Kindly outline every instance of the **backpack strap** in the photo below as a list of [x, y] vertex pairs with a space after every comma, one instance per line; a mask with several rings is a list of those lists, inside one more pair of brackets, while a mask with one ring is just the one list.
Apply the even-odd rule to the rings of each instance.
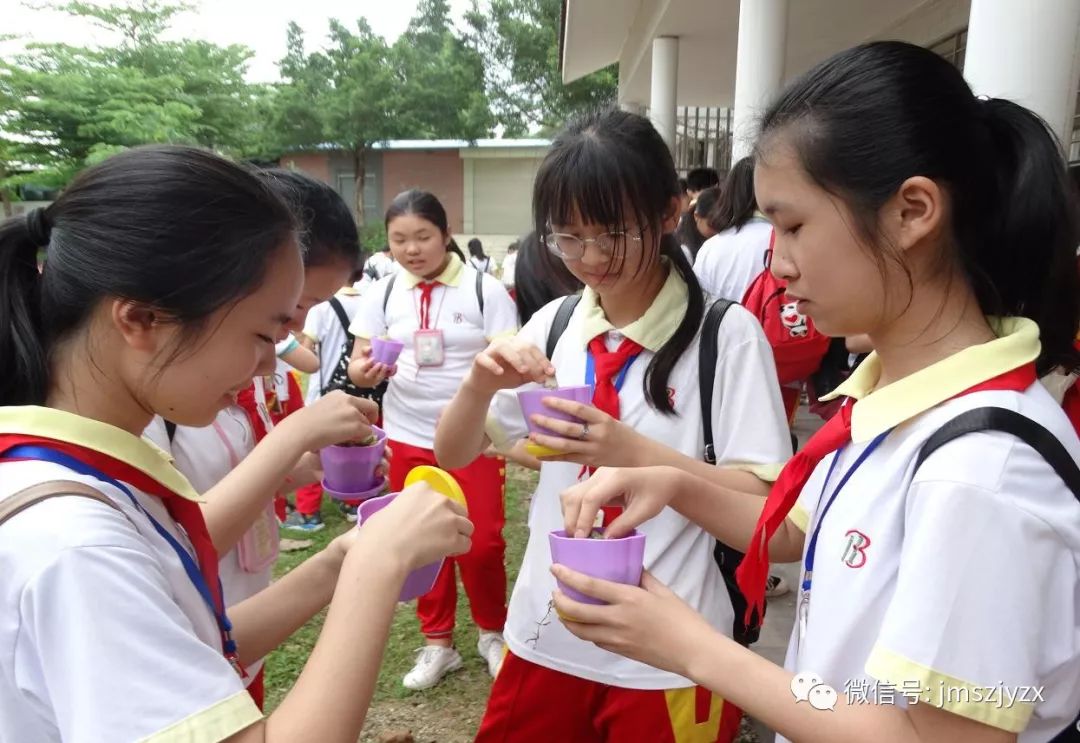
[[109, 498], [94, 488], [79, 482], [55, 480], [41, 483], [22, 490], [0, 501], [0, 525], [21, 512], [42, 501], [57, 497], [77, 496], [92, 499], [100, 502], [119, 512], [127, 518], [126, 514]]
[[558, 341], [564, 333], [574, 312], [581, 298], [581, 294], [573, 294], [563, 298], [557, 310], [547, 336], [545, 351], [547, 359], [551, 359]]
[[485, 303], [484, 304], [483, 285], [484, 272], [478, 270], [476, 280], [476, 292], [480, 314], [483, 316]]
[[736, 302], [726, 299], [718, 299], [708, 308], [702, 326], [699, 350], [699, 378], [701, 411], [704, 445], [704, 459], [707, 463], [715, 465], [717, 461], [712, 430], [712, 399], [718, 359], [718, 343], [717, 338], [720, 326], [728, 310]]
[[1080, 499], [1080, 470], [1069, 453], [1055, 435], [1033, 420], [1012, 410], [996, 407], [983, 407], [967, 411], [947, 422], [925, 442], [919, 452], [915, 465], [916, 472], [928, 457], [948, 442], [970, 433], [986, 431], [998, 431], [1008, 433], [1020, 439], [1036, 451], [1054, 470], [1079, 501]]
[[330, 305], [335, 313], [344, 330], [348, 335], [350, 322], [344, 307], [335, 295], [328, 300]]
[[387, 284], [383, 299], [382, 307], [384, 315], [385, 316], [386, 311], [392, 290], [396, 281], [397, 274], [392, 274]]

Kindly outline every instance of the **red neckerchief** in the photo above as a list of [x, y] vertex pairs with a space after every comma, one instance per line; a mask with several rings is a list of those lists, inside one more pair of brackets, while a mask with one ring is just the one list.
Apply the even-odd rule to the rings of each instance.
[[[194, 549], [199, 569], [210, 591], [218, 614], [224, 616], [224, 604], [219, 577], [219, 557], [209, 534], [199, 503], [183, 497], [150, 476], [129, 464], [103, 453], [65, 441], [32, 435], [16, 434], [0, 434], [0, 461], [4, 460], [4, 453], [17, 446], [32, 445], [49, 448], [67, 455], [141, 491], [159, 498], [174, 521], [184, 530]], [[231, 663], [237, 659], [227, 655]]]

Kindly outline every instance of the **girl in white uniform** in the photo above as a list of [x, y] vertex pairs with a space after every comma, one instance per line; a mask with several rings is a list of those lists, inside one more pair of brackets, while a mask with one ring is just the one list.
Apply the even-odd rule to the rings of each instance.
[[[278, 552], [279, 530], [273, 504], [275, 494], [314, 484], [314, 511], [318, 505], [322, 490], [316, 477], [319, 465], [316, 452], [324, 446], [346, 440], [338, 421], [351, 404], [336, 398], [297, 411], [268, 432], [257, 403], [252, 410], [246, 394], [238, 402], [223, 409], [210, 426], [200, 428], [184, 426], [170, 428], [157, 416], [144, 435], [171, 455], [177, 468], [209, 503], [204, 515], [220, 559], [220, 572], [226, 607], [242, 602], [270, 585], [272, 568]], [[260, 173], [293, 208], [304, 234], [305, 283], [290, 325], [305, 323], [307, 309], [323, 299], [329, 286], [346, 281], [360, 257], [356, 225], [344, 201], [327, 184], [300, 173], [274, 170]], [[248, 689], [261, 708], [264, 696], [262, 659], [247, 667]], [[225, 480], [256, 448], [256, 444], [273, 451], [272, 458], [259, 453], [259, 468], [248, 466], [235, 477]], [[276, 390], [263, 389], [263, 394], [274, 393], [280, 402], [284, 384]], [[297, 492], [298, 510], [306, 514], [305, 505]], [[280, 361], [280, 343], [276, 349]]]
[[[51, 206], [0, 224], [0, 510], [0, 740], [15, 743], [71, 741], [355, 741], [360, 732], [399, 591], [410, 568], [468, 548], [468, 520], [446, 498], [419, 487], [260, 594], [225, 612], [218, 579], [218, 559], [194, 488], [142, 434], [155, 414], [188, 426], [207, 426], [252, 378], [274, 368], [273, 344], [288, 332], [304, 284], [296, 221], [286, 203], [250, 171], [204, 150], [165, 146], [130, 149], [82, 172]], [[301, 678], [274, 714], [264, 720], [243, 686], [243, 666], [263, 656], [331, 600], [324, 631]], [[372, 406], [350, 398], [344, 428], [363, 434]], [[48, 257], [39, 276], [35, 258], [43, 246]]]
[[[579, 117], [555, 140], [538, 173], [534, 195], [535, 219], [549, 260], [560, 261], [587, 286], [548, 362], [543, 352], [562, 298], [537, 311], [516, 337], [496, 342], [477, 358], [440, 423], [435, 443], [440, 462], [451, 465], [470, 459], [490, 441], [503, 450], [528, 434], [514, 388], [554, 375], [559, 385], [596, 384], [592, 406], [555, 402], [551, 406], [585, 420], [585, 425], [538, 417], [536, 421], [560, 436], [531, 435], [532, 442], [555, 452], [544, 462], [529, 514], [530, 539], [511, 600], [506, 639], [510, 652], [494, 685], [477, 741], [676, 741], [695, 734], [708, 741], [732, 741], [739, 724], [739, 711], [685, 677], [612, 655], [575, 638], [557, 621], [550, 605], [553, 582], [547, 534], [563, 526], [558, 494], [575, 483], [587, 468], [671, 463], [711, 477], [718, 467], [706, 463], [698, 370], [701, 327], [707, 301], [672, 233], [679, 215], [678, 181], [669, 149], [647, 119], [618, 110]], [[748, 467], [785, 461], [790, 451], [769, 347], [756, 320], [739, 306], [730, 306], [717, 334], [717, 366], [710, 414], [718, 463]], [[671, 508], [641, 528], [646, 537], [645, 566], [675, 585], [675, 590], [723, 632], [732, 633], [733, 608], [713, 555], [715, 539]]]
[[[768, 560], [804, 560], [797, 619], [783, 669], [727, 641], [652, 576], [639, 588], [618, 587], [558, 569], [561, 579], [611, 606], [587, 606], [557, 596], [559, 610], [578, 619], [570, 631], [609, 650], [687, 675], [733, 700], [788, 739], [800, 741], [942, 741], [1039, 743], [1076, 740], [1080, 693], [1080, 493], [1050, 466], [1053, 459], [1070, 480], [1080, 454], [1077, 436], [1059, 405], [1036, 378], [1055, 368], [1068, 374], [1080, 366], [1073, 342], [1079, 324], [1075, 212], [1060, 148], [1044, 121], [1011, 101], [975, 98], [955, 67], [928, 50], [899, 42], [878, 42], [835, 55], [789, 86], [765, 114], [755, 157], [757, 201], [777, 229], [772, 268], [822, 330], [832, 336], [867, 335], [875, 351], [835, 393], [852, 398], [786, 467], [764, 503], [671, 469], [603, 473], [566, 496], [568, 523], [579, 524], [614, 496], [629, 500], [625, 530], [669, 505], [748, 554], [739, 579], [752, 602], [761, 596]], [[1017, 436], [997, 430], [963, 434], [923, 458], [929, 439], [962, 413], [988, 407], [1041, 433], [1048, 458]]]
[[[400, 490], [409, 471], [415, 466], [437, 464], [433, 450], [435, 424], [475, 357], [492, 339], [515, 332], [517, 324], [514, 304], [498, 279], [467, 264], [452, 240], [445, 210], [434, 194], [412, 189], [397, 196], [387, 210], [385, 221], [391, 250], [402, 272], [380, 280], [367, 291], [350, 331], [357, 337], [349, 373], [359, 387], [377, 387], [389, 370], [384, 364], [374, 364], [370, 356], [370, 340], [384, 335], [405, 344], [385, 396], [384, 426], [394, 455], [390, 464], [390, 489]], [[475, 456], [458, 463], [453, 473], [466, 494], [476, 533], [472, 551], [458, 560], [446, 561], [433, 589], [417, 601], [417, 612], [426, 642], [413, 668], [402, 681], [407, 688], [417, 690], [432, 687], [448, 672], [461, 667], [462, 660], [452, 641], [457, 603], [456, 574], [459, 570], [474, 620], [479, 629], [478, 650], [493, 675], [502, 658], [506, 604], [505, 542], [503, 537], [505, 464], [501, 457]]]

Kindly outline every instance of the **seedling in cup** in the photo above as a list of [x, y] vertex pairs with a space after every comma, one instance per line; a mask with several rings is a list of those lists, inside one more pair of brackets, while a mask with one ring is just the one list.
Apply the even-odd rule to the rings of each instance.
[[[554, 531], [549, 534], [549, 544], [553, 563], [564, 566], [580, 573], [599, 579], [634, 586], [640, 585], [645, 551], [645, 535], [634, 531], [622, 538], [605, 538], [600, 530], [596, 529], [586, 538], [574, 538], [562, 530]], [[599, 605], [605, 602], [577, 591], [557, 580], [559, 590], [569, 597], [580, 602]]]
[[324, 472], [323, 487], [330, 497], [340, 500], [363, 500], [379, 494], [386, 485], [386, 477], [376, 478], [375, 471], [384, 456], [386, 445], [386, 433], [381, 429], [373, 425], [371, 434], [364, 442], [328, 446], [320, 451], [320, 458]]

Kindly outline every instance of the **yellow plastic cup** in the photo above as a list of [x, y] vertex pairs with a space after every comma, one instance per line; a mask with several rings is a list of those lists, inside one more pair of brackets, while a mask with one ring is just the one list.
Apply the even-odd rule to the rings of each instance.
[[464, 492], [454, 477], [444, 470], [433, 466], [423, 465], [412, 469], [408, 474], [404, 483], [406, 487], [422, 482], [427, 484], [435, 491], [456, 502], [468, 511], [468, 506]]

